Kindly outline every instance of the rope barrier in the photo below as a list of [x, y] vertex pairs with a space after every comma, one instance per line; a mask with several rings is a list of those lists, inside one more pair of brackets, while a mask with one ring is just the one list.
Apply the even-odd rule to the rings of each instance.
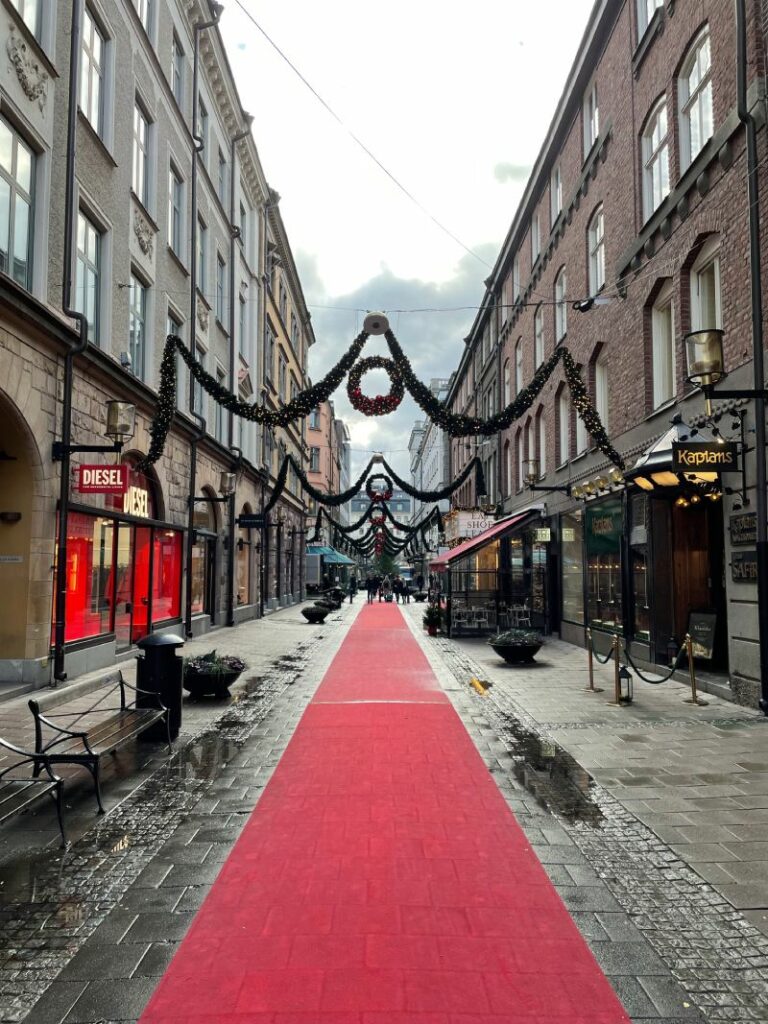
[[626, 659], [641, 680], [652, 685], [657, 685], [668, 681], [677, 669], [678, 670], [681, 657], [686, 652], [686, 647], [684, 643], [678, 651], [676, 656], [667, 674], [659, 678], [652, 678], [645, 676], [635, 663], [632, 658], [626, 646], [624, 648], [624, 652]]
[[607, 665], [613, 658], [613, 648], [610, 649], [605, 657], [606, 658], [602, 658], [597, 650], [593, 647], [593, 654], [599, 664], [603, 665]]

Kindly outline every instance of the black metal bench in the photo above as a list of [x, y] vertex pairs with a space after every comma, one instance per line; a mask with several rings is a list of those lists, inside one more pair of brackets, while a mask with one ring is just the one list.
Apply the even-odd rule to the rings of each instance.
[[[97, 682], [87, 681], [49, 691], [28, 703], [35, 722], [35, 753], [46, 757], [51, 764], [68, 763], [84, 766], [93, 777], [99, 813], [104, 814], [100, 783], [100, 758], [106, 754], [115, 755], [118, 749], [136, 738], [156, 722], [164, 720], [169, 753], [171, 749], [169, 713], [158, 694], [130, 686], [119, 671]], [[50, 714], [50, 710], [73, 701], [92, 693], [95, 699], [84, 709]], [[126, 690], [132, 691], [141, 701], [141, 707], [126, 702]], [[120, 706], [110, 705], [119, 690]], [[39, 775], [41, 764], [35, 766], [34, 776]]]
[[[63, 846], [67, 846], [67, 841], [62, 818], [62, 780], [52, 773], [48, 758], [22, 749], [7, 741], [0, 739], [0, 755], [4, 756], [0, 764], [0, 823], [24, 811], [40, 797], [50, 793], [55, 802]], [[45, 770], [47, 778], [39, 778], [41, 768]], [[3, 751], [7, 751], [9, 755], [3, 755]]]

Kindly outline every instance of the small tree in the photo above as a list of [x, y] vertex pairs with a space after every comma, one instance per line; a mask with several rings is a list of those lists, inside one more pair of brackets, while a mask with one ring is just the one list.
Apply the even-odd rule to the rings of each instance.
[[374, 557], [374, 572], [378, 575], [382, 576], [387, 575], [393, 576], [399, 574], [399, 567], [391, 555], [386, 553]]

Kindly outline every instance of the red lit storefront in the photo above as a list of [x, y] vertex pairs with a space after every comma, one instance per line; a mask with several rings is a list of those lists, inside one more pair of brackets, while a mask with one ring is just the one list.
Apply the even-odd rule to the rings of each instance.
[[130, 461], [128, 493], [83, 496], [84, 504], [74, 501], [69, 505], [67, 551], [67, 581], [65, 642], [71, 645], [113, 641], [117, 651], [124, 650], [157, 628], [180, 620], [183, 549], [183, 531], [159, 519], [160, 504], [155, 481], [132, 468]]

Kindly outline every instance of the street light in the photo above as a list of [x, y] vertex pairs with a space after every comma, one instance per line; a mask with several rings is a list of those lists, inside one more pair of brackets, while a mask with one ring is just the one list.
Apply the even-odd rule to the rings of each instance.
[[105, 436], [112, 438], [114, 442], [110, 445], [82, 445], [67, 443], [60, 441], [54, 441], [52, 445], [52, 461], [63, 461], [64, 457], [72, 453], [96, 453], [100, 452], [119, 453], [125, 443], [133, 437], [135, 432], [135, 408], [132, 404], [110, 399], [106, 404], [106, 423]]
[[535, 458], [529, 458], [526, 463], [525, 480], [529, 490], [534, 491], [539, 491], [560, 492], [571, 496], [571, 485], [539, 485], [535, 482], [540, 479], [539, 460]]

